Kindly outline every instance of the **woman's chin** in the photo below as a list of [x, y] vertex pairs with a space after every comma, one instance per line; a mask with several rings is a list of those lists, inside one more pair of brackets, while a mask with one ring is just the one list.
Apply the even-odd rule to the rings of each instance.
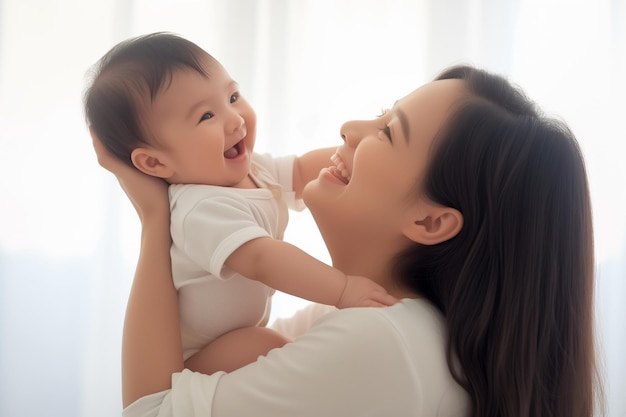
[[[330, 200], [335, 193], [332, 192], [329, 182], [318, 177], [307, 184], [303, 187], [302, 197], [304, 202], [311, 211], [313, 207], [317, 208], [324, 209], [324, 205], [329, 205], [331, 204]], [[325, 208], [329, 209], [330, 207]]]
[[314, 179], [305, 186], [302, 193], [302, 199], [305, 204], [314, 217], [316, 213], [329, 210], [332, 205], [328, 193], [324, 188], [319, 179]]
[[326, 193], [330, 195], [337, 195], [342, 192], [346, 186], [346, 184], [334, 175], [326, 167], [319, 172], [318, 177], [308, 183], [303, 190], [303, 198], [308, 207], [307, 198], [307, 194], [310, 195], [318, 193]]
[[319, 180], [315, 179], [310, 182], [304, 186], [302, 193], [302, 197], [303, 201], [307, 207], [308, 208], [310, 209], [310, 204], [313, 200], [315, 196], [316, 188], [317, 184], [314, 184]]

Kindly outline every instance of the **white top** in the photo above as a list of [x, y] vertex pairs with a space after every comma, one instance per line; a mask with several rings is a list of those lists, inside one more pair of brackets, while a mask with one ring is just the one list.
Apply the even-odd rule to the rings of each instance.
[[124, 410], [123, 417], [197, 417], [250, 417], [393, 416], [448, 416], [461, 417], [470, 415], [470, 397], [451, 376], [446, 358], [446, 332], [444, 319], [439, 311], [424, 299], [405, 299], [402, 303], [386, 308], [352, 308], [334, 311], [322, 316], [309, 331], [285, 346], [271, 351], [256, 362], [229, 374], [221, 372], [211, 375], [205, 375], [185, 370], [172, 376], [172, 389], [146, 396], [136, 401]]
[[248, 279], [234, 272], [224, 265], [227, 258], [244, 243], [260, 237], [282, 239], [288, 220], [288, 205], [294, 208], [303, 208], [295, 203], [292, 184], [293, 156], [274, 158], [268, 155], [252, 154], [251, 177], [260, 188], [246, 189], [194, 184], [176, 184], [169, 187], [172, 244], [171, 248], [172, 270], [174, 283], [179, 292], [179, 303], [184, 355], [185, 359], [216, 338], [233, 329], [258, 325], [269, 318], [272, 294], [274, 290], [259, 282]]

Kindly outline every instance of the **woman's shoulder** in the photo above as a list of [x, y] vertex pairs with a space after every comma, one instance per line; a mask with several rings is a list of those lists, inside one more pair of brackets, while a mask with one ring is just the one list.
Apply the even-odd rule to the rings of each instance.
[[397, 333], [404, 338], [417, 333], [422, 334], [426, 332], [445, 337], [446, 330], [444, 317], [440, 311], [425, 299], [417, 298], [415, 299], [404, 299], [395, 305], [388, 307], [349, 308], [335, 311], [322, 316], [318, 322], [319, 326], [328, 321], [335, 325], [343, 323], [355, 326], [361, 323], [369, 327], [374, 326], [381, 328], [388, 328], [392, 333]]
[[404, 299], [401, 303], [388, 307], [349, 308], [335, 311], [322, 316], [303, 337], [326, 339], [328, 343], [343, 346], [348, 353], [357, 349], [365, 354], [398, 358], [400, 364], [411, 364], [407, 369], [414, 370], [420, 379], [424, 378], [424, 367], [435, 373], [448, 372], [446, 351], [447, 341], [447, 331], [443, 315], [427, 301], [422, 299]]
[[389, 387], [401, 398], [405, 395], [418, 400], [418, 406], [424, 415], [465, 415], [469, 402], [467, 394], [454, 379], [448, 366], [447, 351], [447, 331], [444, 317], [440, 311], [425, 299], [405, 299], [391, 307], [350, 308], [335, 311], [322, 316], [309, 331], [302, 336], [304, 344], [317, 342], [317, 352], [324, 346], [331, 346], [329, 354], [339, 362], [350, 361], [355, 368], [346, 372], [345, 365], [337, 366], [344, 374], [360, 375], [358, 368], [364, 368], [368, 374], [375, 375], [388, 380]]

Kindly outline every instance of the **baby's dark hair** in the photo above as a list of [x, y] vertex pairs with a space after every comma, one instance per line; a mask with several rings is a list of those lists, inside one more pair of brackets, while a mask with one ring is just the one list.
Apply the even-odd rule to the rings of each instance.
[[87, 124], [98, 137], [108, 151], [132, 167], [131, 155], [132, 151], [143, 144], [149, 144], [149, 128], [144, 121], [144, 115], [160, 91], [168, 87], [176, 70], [189, 69], [208, 77], [209, 73], [202, 63], [207, 60], [212, 63], [218, 63], [213, 57], [197, 45], [179, 36], [170, 33], [158, 32], [125, 40], [115, 46], [98, 61], [94, 68], [91, 82], [84, 94], [84, 111]]

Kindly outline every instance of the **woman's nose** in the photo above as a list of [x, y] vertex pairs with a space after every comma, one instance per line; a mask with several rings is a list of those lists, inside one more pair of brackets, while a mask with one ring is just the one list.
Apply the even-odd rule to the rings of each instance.
[[363, 137], [365, 133], [365, 121], [348, 121], [342, 125], [340, 130], [340, 134], [345, 143], [349, 147], [356, 148]]

